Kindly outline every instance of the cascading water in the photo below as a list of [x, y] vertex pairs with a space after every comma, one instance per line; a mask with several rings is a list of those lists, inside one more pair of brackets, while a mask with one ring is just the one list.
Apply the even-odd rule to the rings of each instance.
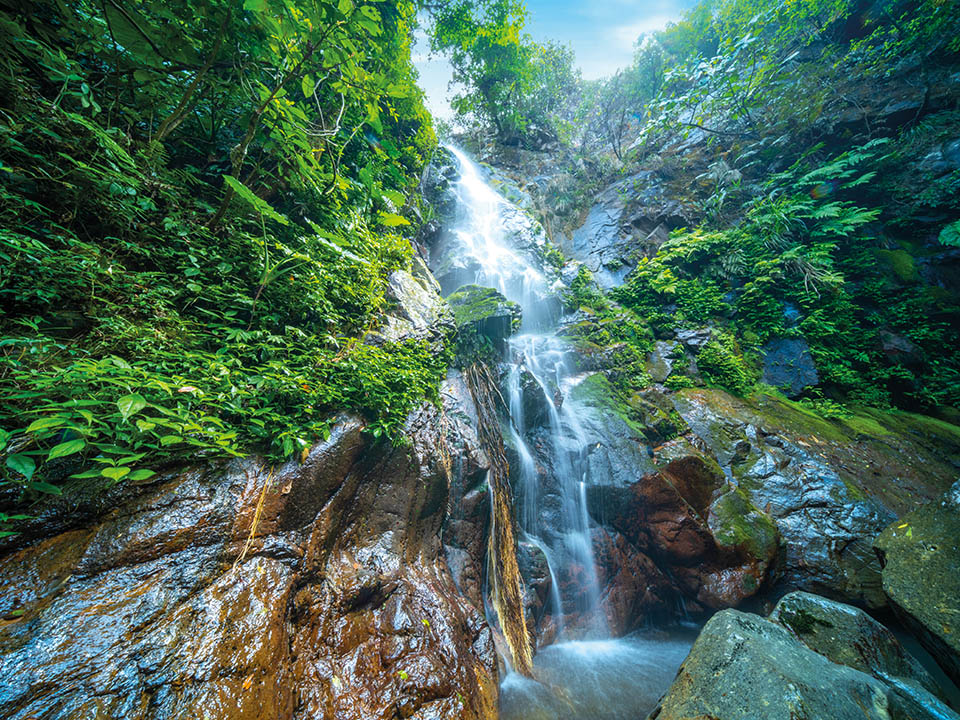
[[511, 483], [516, 495], [519, 543], [543, 555], [550, 579], [547, 606], [554, 643], [538, 652], [533, 679], [509, 671], [502, 684], [502, 720], [542, 718], [608, 720], [633, 719], [652, 706], [690, 647], [687, 640], [610, 639], [602, 604], [587, 504], [587, 445], [570, 391], [582, 378], [570, 364], [571, 347], [556, 335], [561, 307], [531, 244], [519, 248], [518, 237], [536, 237], [532, 221], [488, 184], [478, 167], [459, 149], [448, 147], [459, 163], [460, 174], [454, 185], [456, 220], [449, 231], [455, 261], [447, 264], [440, 278], [445, 294], [468, 282], [495, 288], [524, 309], [521, 333], [509, 340], [503, 392], [510, 414], [508, 437], [503, 440], [512, 450]]

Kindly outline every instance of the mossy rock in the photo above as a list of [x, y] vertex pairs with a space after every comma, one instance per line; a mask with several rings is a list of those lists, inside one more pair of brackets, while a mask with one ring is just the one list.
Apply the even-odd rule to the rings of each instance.
[[644, 438], [652, 445], [658, 445], [676, 437], [687, 429], [686, 424], [668, 401], [650, 393], [637, 393], [624, 401], [608, 378], [601, 373], [595, 373], [582, 381], [574, 388], [573, 395], [574, 399], [587, 405], [613, 413], [625, 421], [636, 434]]
[[890, 600], [917, 632], [920, 639], [955, 683], [960, 681], [960, 480], [944, 496], [906, 515], [887, 528], [875, 541], [874, 547], [881, 557], [883, 588]]
[[722, 547], [744, 550], [754, 557], [762, 561], [768, 561], [776, 555], [779, 542], [779, 534], [775, 523], [772, 518], [754, 505], [744, 491], [734, 488], [725, 493], [715, 500], [711, 506], [708, 523], [716, 541]]
[[508, 330], [504, 337], [518, 329], [522, 316], [522, 310], [518, 304], [508, 300], [505, 296], [495, 289], [478, 285], [464, 285], [446, 298], [453, 311], [458, 328], [468, 325], [486, 323], [493, 321], [499, 324], [506, 319]]

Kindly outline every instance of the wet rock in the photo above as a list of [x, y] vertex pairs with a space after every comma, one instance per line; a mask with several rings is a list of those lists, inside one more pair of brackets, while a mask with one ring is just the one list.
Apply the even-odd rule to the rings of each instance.
[[782, 390], [789, 397], [798, 397], [805, 388], [816, 385], [820, 380], [806, 340], [799, 338], [783, 338], [770, 341], [763, 346], [761, 351], [763, 359], [762, 382]]
[[365, 341], [374, 343], [399, 342], [410, 339], [431, 342], [437, 351], [442, 349], [444, 339], [454, 327], [454, 318], [448, 306], [439, 295], [439, 287], [420, 258], [414, 258], [412, 272], [396, 271], [389, 275], [386, 296], [393, 304], [385, 316], [384, 325], [376, 331], [369, 333]]
[[667, 616], [677, 607], [679, 594], [672, 581], [660, 570], [652, 559], [629, 542], [621, 533], [605, 528], [596, 528], [592, 540], [600, 587], [602, 588], [601, 609], [605, 616], [608, 629], [613, 636], [622, 636], [649, 624], [654, 618]]
[[183, 471], [118, 507], [85, 530], [62, 533], [0, 558], [0, 585], [6, 619], [0, 626], [0, 702], [8, 718], [159, 718], [194, 717], [287, 719], [314, 717], [394, 718], [400, 707], [405, 716], [441, 718], [493, 718], [496, 714], [496, 669], [491, 636], [480, 612], [458, 594], [441, 556], [439, 534], [447, 503], [447, 473], [439, 453], [441, 425], [439, 410], [426, 405], [408, 419], [405, 448], [372, 441], [357, 419], [341, 418], [326, 441], [314, 447], [303, 460], [270, 469], [254, 458]]
[[875, 546], [883, 565], [883, 588], [894, 607], [917, 633], [920, 640], [954, 681], [960, 684], [960, 480], [941, 498], [906, 515], [886, 529], [876, 540]]
[[896, 680], [895, 687], [915, 696], [932, 695], [942, 700], [946, 699], [941, 688], [920, 662], [903, 647], [891, 631], [858, 608], [805, 592], [793, 592], [782, 598], [768, 618], [793, 631], [799, 640], [811, 649], [837, 664], [849, 666], [883, 681]]
[[[678, 720], [687, 718], [789, 720], [800, 717], [839, 720], [910, 718], [914, 720], [958, 717], [924, 685], [929, 678], [887, 632], [883, 632], [852, 608], [834, 604], [816, 608], [812, 599], [792, 598], [770, 620], [729, 609], [716, 614], [703, 629], [669, 690], [648, 720]], [[835, 643], [858, 648], [881, 638], [884, 645], [869, 661], [853, 661], [853, 665], [842, 664], [849, 656], [835, 651]], [[846, 611], [856, 615], [851, 621], [842, 616]], [[830, 632], [843, 639], [830, 638]]]
[[[753, 504], [772, 516], [783, 542], [783, 552], [777, 563], [778, 581], [783, 588], [798, 588], [873, 607], [885, 606], [887, 599], [881, 587], [880, 566], [872, 550], [873, 539], [901, 512], [915, 507], [918, 500], [936, 492], [933, 476], [941, 483], [955, 472], [946, 458], [957, 438], [948, 431], [916, 418], [921, 425], [908, 432], [903, 416], [876, 414], [840, 423], [816, 418], [772, 397], [744, 401], [715, 390], [686, 390], [673, 396], [674, 403], [703, 448], [718, 460]], [[917, 443], [926, 432], [941, 433], [926, 448]]]
[[652, 380], [661, 383], [669, 376], [673, 369], [678, 351], [682, 353], [677, 342], [669, 341], [659, 341], [654, 344], [654, 349], [650, 356], [647, 366], [647, 370]]
[[440, 396], [443, 404], [445, 437], [443, 441], [449, 462], [450, 481], [446, 515], [442, 531], [445, 556], [453, 579], [459, 591], [481, 612], [484, 606], [482, 595], [487, 535], [490, 518], [490, 498], [487, 483], [489, 460], [481, 446], [477, 434], [478, 420], [476, 407], [462, 373], [452, 368], [441, 388]]
[[880, 337], [881, 349], [891, 364], [897, 364], [915, 368], [921, 366], [924, 361], [921, 349], [915, 344], [901, 335], [888, 331], [880, 331]]
[[508, 300], [497, 290], [476, 285], [465, 285], [446, 298], [455, 316], [457, 327], [460, 333], [474, 333], [485, 337], [498, 346], [502, 347], [505, 340], [519, 328], [521, 317], [521, 309], [517, 304]]
[[712, 328], [708, 327], [703, 328], [687, 329], [676, 329], [675, 334], [677, 340], [692, 351], [696, 352], [712, 339], [714, 333]]

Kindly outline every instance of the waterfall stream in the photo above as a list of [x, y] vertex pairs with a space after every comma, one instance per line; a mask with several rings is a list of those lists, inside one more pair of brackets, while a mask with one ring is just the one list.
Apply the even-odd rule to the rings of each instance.
[[[539, 719], [630, 720], [645, 715], [672, 678], [692, 642], [687, 638], [651, 636], [611, 639], [601, 599], [601, 589], [593, 548], [586, 490], [591, 481], [586, 460], [588, 448], [571, 391], [583, 378], [571, 361], [571, 346], [555, 333], [560, 323], [560, 306], [548, 276], [529, 247], [517, 247], [518, 233], [535, 236], [534, 223], [517, 207], [494, 189], [479, 167], [458, 148], [447, 147], [458, 161], [460, 173], [452, 188], [456, 201], [454, 224], [448, 229], [456, 260], [440, 278], [445, 295], [468, 283], [495, 288], [523, 309], [521, 332], [510, 339], [503, 367], [505, 380], [502, 393], [510, 412], [509, 431], [503, 442], [511, 451], [510, 483], [514, 491], [520, 547], [543, 556], [549, 576], [549, 592], [544, 612], [551, 626], [552, 644], [540, 649], [534, 661], [534, 680], [509, 670], [502, 683], [502, 720]], [[529, 417], [532, 407], [538, 417]]]

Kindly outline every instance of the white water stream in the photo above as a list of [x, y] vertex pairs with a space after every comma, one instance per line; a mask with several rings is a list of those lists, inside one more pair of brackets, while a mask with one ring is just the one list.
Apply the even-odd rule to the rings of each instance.
[[[516, 247], [518, 209], [491, 187], [478, 166], [459, 149], [448, 147], [459, 162], [460, 176], [453, 188], [457, 199], [456, 222], [451, 229], [464, 281], [495, 288], [524, 309], [521, 333], [509, 341], [503, 392], [511, 413], [510, 437], [503, 439], [513, 450], [511, 481], [518, 510], [519, 542], [541, 551], [551, 575], [547, 611], [555, 628], [555, 643], [539, 650], [535, 660], [536, 681], [509, 672], [501, 684], [501, 720], [634, 720], [645, 715], [668, 685], [690, 646], [691, 639], [636, 637], [611, 640], [602, 606], [600, 585], [594, 557], [586, 489], [591, 480], [587, 473], [586, 444], [574, 403], [567, 400], [572, 387], [581, 379], [571, 365], [570, 346], [555, 335], [558, 308], [545, 274], [534, 258]], [[526, 417], [525, 407], [537, 407], [539, 418]]]

